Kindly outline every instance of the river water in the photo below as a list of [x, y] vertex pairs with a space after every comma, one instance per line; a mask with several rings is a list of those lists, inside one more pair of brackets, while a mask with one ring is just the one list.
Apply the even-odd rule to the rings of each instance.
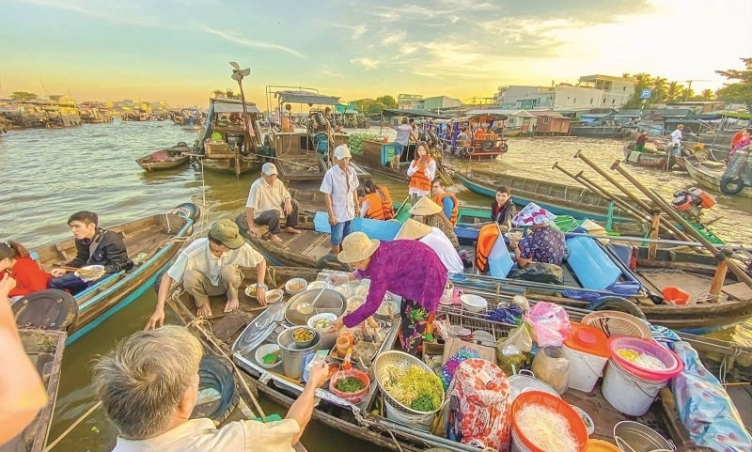
[[[137, 158], [183, 140], [190, 144], [197, 138], [198, 132], [184, 130], [167, 122], [116, 122], [55, 130], [21, 130], [0, 136], [0, 168], [4, 180], [0, 186], [2, 239], [15, 239], [31, 249], [69, 237], [66, 219], [77, 210], [97, 211], [104, 227], [165, 211], [183, 202], [203, 203], [209, 207], [207, 223], [242, 209], [255, 173], [239, 178], [207, 172], [202, 176], [200, 169], [189, 166], [166, 172], [146, 173], [133, 161]], [[90, 364], [96, 356], [107, 352], [117, 341], [142, 328], [152, 311], [157, 297], [148, 290], [142, 297], [106, 321], [98, 328], [66, 349], [54, 423], [50, 438], [54, 439], [95, 402], [90, 385]], [[501, 159], [475, 165], [486, 170], [570, 183], [562, 173], [551, 169], [554, 162], [574, 172], [583, 170], [597, 180], [596, 175], [581, 161], [572, 157], [578, 149], [605, 168], [621, 156], [622, 141], [564, 137], [556, 138], [510, 139], [510, 152]], [[749, 243], [752, 200], [715, 195], [718, 202], [707, 217], [722, 215], [713, 228], [729, 243]], [[100, 409], [72, 431], [55, 449], [60, 452], [112, 450], [116, 433]], [[345, 448], [367, 452], [378, 450], [318, 425], [312, 425], [303, 440], [313, 452]], [[657, 189], [668, 199], [676, 189], [693, 186], [687, 174], [659, 172], [629, 167], [645, 185]], [[752, 346], [752, 329], [748, 324], [722, 333], [722, 337]], [[488, 204], [489, 200], [470, 193], [458, 186], [458, 197], [473, 204]], [[406, 187], [376, 178], [376, 183], [388, 185], [399, 199], [406, 194]], [[466, 164], [450, 161], [453, 167], [464, 168]], [[269, 411], [280, 410], [269, 406]]]

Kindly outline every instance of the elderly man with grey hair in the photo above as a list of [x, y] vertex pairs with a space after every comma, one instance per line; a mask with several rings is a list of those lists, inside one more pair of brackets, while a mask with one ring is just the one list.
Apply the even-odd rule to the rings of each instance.
[[324, 363], [311, 369], [309, 379], [301, 395], [291, 406], [285, 419], [277, 422], [236, 421], [217, 429], [210, 419], [189, 419], [198, 399], [199, 378], [198, 371], [203, 352], [199, 341], [183, 327], [167, 326], [155, 330], [136, 333], [120, 343], [94, 365], [93, 380], [94, 388], [108, 415], [120, 432], [113, 452], [140, 452], [155, 451], [166, 452], [241, 451], [268, 452], [293, 451], [312, 415], [315, 389], [326, 381], [329, 367]]

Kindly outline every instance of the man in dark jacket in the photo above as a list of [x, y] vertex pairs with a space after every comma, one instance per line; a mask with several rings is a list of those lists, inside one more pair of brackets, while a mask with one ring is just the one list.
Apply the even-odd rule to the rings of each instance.
[[65, 267], [81, 268], [85, 266], [99, 265], [104, 267], [104, 272], [98, 276], [95, 272], [89, 275], [82, 275], [83, 279], [74, 273], [68, 273], [60, 268], [56, 268], [51, 271], [53, 277], [48, 284], [50, 288], [66, 290], [75, 294], [94, 284], [106, 274], [115, 273], [132, 268], [134, 263], [128, 258], [126, 247], [121, 235], [118, 233], [98, 228], [98, 217], [95, 213], [87, 211], [75, 212], [69, 219], [68, 223], [75, 238], [75, 244], [77, 253], [74, 259], [64, 264]]

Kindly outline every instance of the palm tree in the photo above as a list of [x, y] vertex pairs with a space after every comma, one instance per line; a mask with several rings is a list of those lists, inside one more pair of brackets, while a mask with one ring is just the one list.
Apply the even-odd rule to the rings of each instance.
[[212, 91], [212, 94], [214, 94], [214, 97], [217, 98], [224, 96], [225, 92], [225, 91], [220, 89], [216, 89]]
[[714, 92], [710, 89], [704, 89], [700, 94], [702, 98], [704, 101], [708, 101], [712, 100], [716, 97], [715, 96]]
[[684, 88], [681, 84], [675, 81], [671, 81], [668, 86], [666, 96], [666, 100], [670, 101], [674, 101], [681, 97], [683, 92]]
[[650, 74], [644, 73], [633, 74], [632, 78], [637, 82], [636, 90], [638, 91], [642, 89], [647, 88], [651, 86], [652, 78]]
[[630, 73], [629, 73], [626, 72], [622, 74], [622, 78], [629, 79], [633, 78], [632, 77]]
[[667, 90], [667, 79], [662, 77], [656, 77], [653, 81], [653, 95], [651, 100], [655, 103], [661, 102], [665, 99]]

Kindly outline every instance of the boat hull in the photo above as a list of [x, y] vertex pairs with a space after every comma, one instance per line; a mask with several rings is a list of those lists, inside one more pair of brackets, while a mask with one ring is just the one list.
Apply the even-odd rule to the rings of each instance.
[[[718, 171], [713, 171], [709, 169], [705, 169], [698, 165], [690, 161], [685, 159], [686, 168], [691, 178], [696, 182], [703, 187], [717, 192], [721, 192], [720, 185], [722, 172]], [[752, 187], [747, 186], [734, 196], [738, 196], [748, 198], [752, 198]]]

